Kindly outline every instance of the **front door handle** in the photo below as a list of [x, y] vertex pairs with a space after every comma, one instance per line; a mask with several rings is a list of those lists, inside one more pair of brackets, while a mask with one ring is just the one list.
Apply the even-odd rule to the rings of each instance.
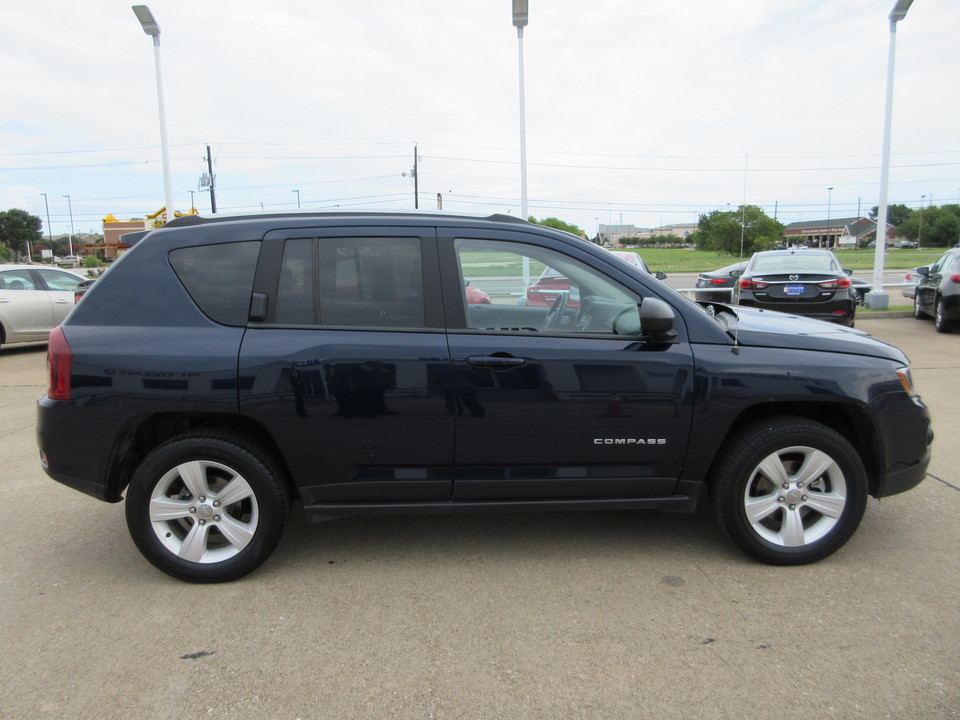
[[527, 361], [523, 358], [518, 358], [507, 355], [481, 355], [477, 356], [468, 356], [467, 363], [470, 367], [487, 368], [496, 371], [504, 371], [519, 367], [525, 366]]

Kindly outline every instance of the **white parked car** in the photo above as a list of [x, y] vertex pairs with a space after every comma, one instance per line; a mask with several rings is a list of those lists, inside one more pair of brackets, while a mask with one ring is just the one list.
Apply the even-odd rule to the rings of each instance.
[[46, 341], [51, 330], [62, 322], [75, 305], [75, 290], [86, 279], [72, 272], [46, 267], [30, 265], [0, 265], [0, 345], [22, 342]]

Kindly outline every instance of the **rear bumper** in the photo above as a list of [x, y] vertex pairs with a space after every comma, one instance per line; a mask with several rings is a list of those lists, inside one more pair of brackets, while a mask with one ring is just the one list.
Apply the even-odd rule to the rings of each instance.
[[856, 305], [852, 300], [848, 301], [823, 303], [805, 302], [779, 302], [759, 301], [753, 298], [741, 296], [739, 304], [744, 306], [813, 318], [832, 322], [849, 323], [855, 315]]
[[102, 444], [102, 435], [98, 436], [99, 426], [95, 423], [78, 424], [71, 421], [66, 404], [54, 401], [45, 396], [38, 401], [36, 435], [42, 469], [55, 481], [103, 501], [114, 502], [121, 500], [121, 493], [111, 490], [105, 480], [106, 474], [104, 460], [96, 451]]

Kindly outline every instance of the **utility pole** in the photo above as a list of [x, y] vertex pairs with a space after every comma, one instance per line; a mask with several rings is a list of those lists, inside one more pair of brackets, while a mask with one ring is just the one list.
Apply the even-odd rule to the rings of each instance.
[[855, 226], [855, 242], [854, 249], [859, 249], [859, 232], [861, 216], [861, 199], [862, 198], [858, 197], [858, 201], [857, 220]]
[[211, 208], [212, 214], [216, 214], [217, 210], [216, 206], [215, 185], [215, 177], [212, 166], [212, 156], [209, 144], [206, 147], [207, 155], [205, 159], [207, 163], [207, 172], [201, 179], [200, 187], [209, 187]]
[[415, 143], [414, 154], [414, 163], [412, 172], [413, 176], [415, 192], [415, 209], [419, 209], [418, 198], [418, 157], [417, 146]]

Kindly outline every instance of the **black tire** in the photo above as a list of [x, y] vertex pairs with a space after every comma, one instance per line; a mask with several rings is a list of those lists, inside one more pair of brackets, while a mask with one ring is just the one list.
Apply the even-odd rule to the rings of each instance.
[[200, 583], [224, 582], [238, 578], [256, 569], [268, 558], [278, 543], [289, 515], [290, 499], [282, 477], [270, 455], [240, 436], [230, 433], [198, 432], [178, 436], [150, 452], [136, 470], [129, 485], [125, 506], [128, 529], [138, 549], [155, 567], [178, 579]]
[[954, 328], [954, 321], [947, 319], [947, 318], [944, 312], [942, 299], [938, 297], [935, 302], [934, 314], [935, 328], [938, 333], [951, 333]]
[[926, 315], [923, 311], [922, 306], [921, 296], [918, 288], [915, 293], [914, 302], [914, 318], [921, 320], [926, 319]]
[[862, 461], [854, 448], [843, 436], [822, 424], [798, 417], [777, 417], [747, 425], [736, 434], [716, 464], [711, 486], [711, 499], [720, 524], [733, 541], [751, 556], [773, 565], [798, 565], [818, 561], [838, 550], [855, 532], [863, 516], [868, 492], [866, 474]]

